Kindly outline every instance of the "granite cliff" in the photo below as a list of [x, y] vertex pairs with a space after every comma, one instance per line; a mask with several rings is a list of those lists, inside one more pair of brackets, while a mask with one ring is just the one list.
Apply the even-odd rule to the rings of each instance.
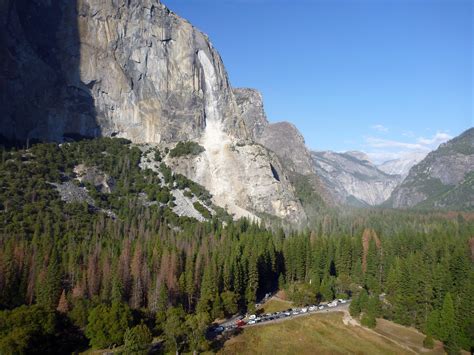
[[310, 217], [319, 212], [322, 207], [326, 206], [333, 205], [334, 201], [321, 183], [316, 170], [317, 169], [312, 160], [310, 152], [305, 143], [304, 137], [294, 125], [288, 122], [269, 123], [265, 114], [262, 96], [257, 90], [245, 88], [247, 89], [234, 89], [234, 92], [240, 112], [241, 116], [244, 120], [247, 128], [252, 140], [275, 153], [282, 165], [282, 168], [292, 185], [295, 187], [297, 196], [301, 201], [306, 212]]
[[77, 137], [114, 136], [127, 138], [136, 143], [147, 143], [171, 146], [180, 141], [195, 140], [205, 148], [199, 156], [188, 159], [181, 158], [168, 162], [175, 168], [206, 187], [214, 196], [215, 202], [236, 215], [255, 217], [268, 214], [280, 217], [297, 224], [305, 223], [306, 216], [302, 206], [278, 156], [252, 140], [252, 129], [248, 128], [220, 57], [206, 35], [172, 12], [157, 0], [118, 0], [110, 3], [97, 0], [58, 1], [38, 0], [5, 0], [0, 5], [0, 65], [1, 71], [0, 134], [5, 139], [22, 141], [33, 140], [61, 141]]

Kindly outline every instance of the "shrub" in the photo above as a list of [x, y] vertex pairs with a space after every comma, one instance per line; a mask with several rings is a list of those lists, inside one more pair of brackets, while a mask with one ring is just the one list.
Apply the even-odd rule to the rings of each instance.
[[193, 203], [194, 208], [205, 218], [208, 219], [212, 218], [212, 216], [208, 209], [205, 207], [200, 203], [196, 201], [196, 202]]
[[160, 170], [162, 173], [166, 184], [172, 184], [173, 182], [173, 174], [170, 168], [165, 165], [167, 164], [161, 163], [160, 166]]
[[434, 347], [434, 342], [433, 338], [429, 335], [428, 335], [424, 338], [423, 343], [423, 347], [429, 349], [433, 349]]
[[375, 328], [376, 324], [376, 319], [373, 315], [368, 313], [364, 313], [361, 320], [361, 324], [369, 328]]
[[159, 162], [163, 161], [162, 160], [161, 152], [157, 149], [155, 152], [155, 153], [154, 157], [155, 161]]
[[178, 142], [178, 143], [169, 153], [171, 157], [179, 157], [187, 155], [198, 155], [204, 151], [205, 149], [197, 143], [192, 141], [188, 141], [184, 142]]

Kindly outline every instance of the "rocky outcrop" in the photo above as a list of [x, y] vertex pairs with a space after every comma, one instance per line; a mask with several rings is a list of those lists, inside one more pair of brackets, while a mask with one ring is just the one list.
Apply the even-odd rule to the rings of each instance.
[[288, 122], [279, 122], [267, 126], [258, 141], [262, 144], [278, 154], [282, 159], [286, 165], [296, 172], [303, 175], [314, 174], [314, 167], [312, 163], [310, 152], [306, 146], [304, 138], [295, 126]]
[[73, 170], [76, 175], [77, 180], [82, 183], [88, 183], [92, 185], [99, 191], [103, 193], [111, 193], [115, 186], [115, 180], [109, 176], [96, 167], [89, 167], [82, 164], [78, 164], [80, 165], [75, 166]]
[[245, 123], [249, 134], [253, 141], [257, 141], [264, 131], [269, 125], [264, 109], [263, 98], [260, 92], [254, 89], [244, 88], [234, 88], [233, 91], [235, 97], [239, 112]]
[[306, 220], [306, 215], [299, 200], [295, 198], [295, 191], [277, 157], [261, 145], [252, 143], [246, 144], [230, 138], [211, 125], [210, 133], [204, 135], [200, 142], [205, 148], [204, 152], [196, 156], [175, 158], [167, 157], [166, 162], [173, 170], [189, 177], [203, 186], [209, 186], [215, 204], [224, 207], [237, 218], [244, 217], [259, 220], [259, 216], [268, 215], [273, 215], [291, 222], [296, 225], [303, 225]]
[[305, 143], [303, 136], [294, 125], [288, 122], [279, 122], [271, 124], [267, 120], [263, 104], [262, 96], [258, 91], [251, 89], [234, 89], [234, 93], [241, 115], [245, 122], [250, 135], [253, 140], [275, 153], [281, 162], [283, 170], [296, 190], [298, 198], [302, 201], [305, 210], [308, 215], [315, 215], [323, 205], [332, 204], [315, 171], [315, 167], [312, 160], [311, 155]]
[[390, 175], [383, 172], [373, 165], [363, 153], [357, 152], [339, 153], [328, 151], [312, 152], [312, 157], [316, 166], [316, 170], [327, 190], [338, 203], [359, 206], [369, 205], [374, 206], [382, 203], [389, 198], [391, 193], [400, 182], [402, 178], [398, 175]]
[[241, 116], [244, 120], [249, 133], [253, 140], [261, 144], [277, 154], [286, 166], [300, 174], [306, 175], [314, 173], [314, 169], [310, 153], [306, 146], [304, 138], [295, 126], [288, 122], [279, 122], [270, 124], [267, 119], [264, 111], [262, 95], [258, 91], [251, 89], [234, 89], [234, 93]]
[[60, 184], [58, 183], [51, 183], [56, 189], [61, 196], [61, 200], [67, 203], [86, 203], [91, 206], [95, 206], [95, 202], [88, 192], [85, 187], [78, 186], [71, 181], [67, 181]]
[[436, 150], [430, 153], [419, 163], [412, 167], [407, 177], [399, 187], [393, 192], [388, 204], [397, 208], [419, 207], [428, 208], [474, 209], [474, 127], [459, 136], [443, 144]]

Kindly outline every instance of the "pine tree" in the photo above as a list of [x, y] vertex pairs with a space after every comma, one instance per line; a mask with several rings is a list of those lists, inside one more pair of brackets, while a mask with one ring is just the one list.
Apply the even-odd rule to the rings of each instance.
[[148, 327], [144, 324], [141, 324], [127, 330], [124, 335], [124, 347], [125, 353], [131, 354], [144, 355], [148, 354], [148, 348], [151, 343], [153, 338], [151, 333]]
[[379, 314], [380, 313], [379, 308], [379, 301], [377, 296], [371, 296], [368, 300], [365, 308], [364, 309], [364, 313], [361, 322], [361, 324], [370, 328], [374, 328], [376, 325], [376, 318]]
[[220, 319], [224, 317], [224, 312], [222, 303], [220, 295], [216, 293], [213, 300], [211, 313], [213, 318], [216, 319]]
[[165, 327], [166, 317], [168, 307], [169, 299], [168, 291], [164, 283], [159, 289], [158, 298], [156, 306], [155, 323], [155, 330], [160, 333], [164, 331]]
[[166, 338], [166, 342], [170, 350], [174, 350], [177, 355], [181, 351], [185, 337], [186, 333], [185, 320], [185, 314], [184, 310], [180, 307], [172, 307], [167, 310], [166, 316], [166, 324], [164, 329], [164, 333]]
[[248, 271], [248, 279], [246, 293], [246, 300], [248, 307], [253, 308], [255, 304], [259, 279], [256, 257], [252, 255], [249, 260]]
[[238, 310], [237, 297], [237, 296], [234, 292], [228, 291], [224, 291], [221, 295], [223, 306], [224, 309], [226, 314], [230, 316], [236, 314]]
[[208, 326], [210, 322], [209, 315], [206, 313], [198, 313], [194, 315], [190, 315], [186, 316], [186, 325], [187, 329], [186, 331], [189, 341], [190, 351], [191, 349], [195, 355], [199, 351], [207, 350], [208, 344], [205, 335]]
[[330, 280], [329, 276], [326, 275], [323, 279], [321, 283], [320, 290], [321, 295], [324, 300], [329, 301], [333, 300], [334, 298], [334, 294], [332, 289]]
[[61, 288], [61, 276], [59, 268], [59, 262], [58, 257], [56, 251], [53, 251], [47, 268], [46, 273], [42, 282], [37, 282], [36, 300], [38, 304], [48, 309], [55, 309], [57, 305], [60, 296]]
[[459, 352], [459, 348], [457, 340], [457, 329], [455, 321], [455, 313], [454, 306], [452, 298], [451, 293], [448, 292], [445, 297], [442, 309], [440, 315], [440, 331], [441, 339], [445, 345], [445, 348], [448, 354], [455, 354]]
[[428, 317], [427, 324], [426, 329], [427, 327], [427, 334], [438, 339], [441, 339], [443, 335], [442, 332], [441, 326], [440, 311], [436, 309], [431, 312], [430, 313]]
[[361, 312], [360, 301], [360, 295], [358, 294], [357, 296], [353, 298], [352, 302], [351, 302], [349, 307], [350, 315], [353, 317], [357, 317], [359, 316]]

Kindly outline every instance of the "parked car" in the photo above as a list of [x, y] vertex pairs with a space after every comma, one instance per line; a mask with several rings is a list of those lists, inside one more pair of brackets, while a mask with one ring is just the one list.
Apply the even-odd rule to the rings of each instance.
[[253, 314], [249, 316], [250, 321], [251, 320], [255, 320], [257, 318], [255, 314]]
[[339, 302], [343, 304], [347, 303], [347, 300], [343, 299], [339, 299]]
[[317, 306], [310, 306], [308, 309], [310, 312], [315, 311], [317, 308]]
[[319, 310], [323, 310], [324, 309], [324, 305], [320, 305], [318, 308]]
[[301, 309], [301, 313], [307, 313], [308, 312], [308, 308], [306, 307], [305, 307]]
[[255, 320], [251, 320], [247, 323], [250, 325], [252, 325], [256, 323], [256, 321]]

